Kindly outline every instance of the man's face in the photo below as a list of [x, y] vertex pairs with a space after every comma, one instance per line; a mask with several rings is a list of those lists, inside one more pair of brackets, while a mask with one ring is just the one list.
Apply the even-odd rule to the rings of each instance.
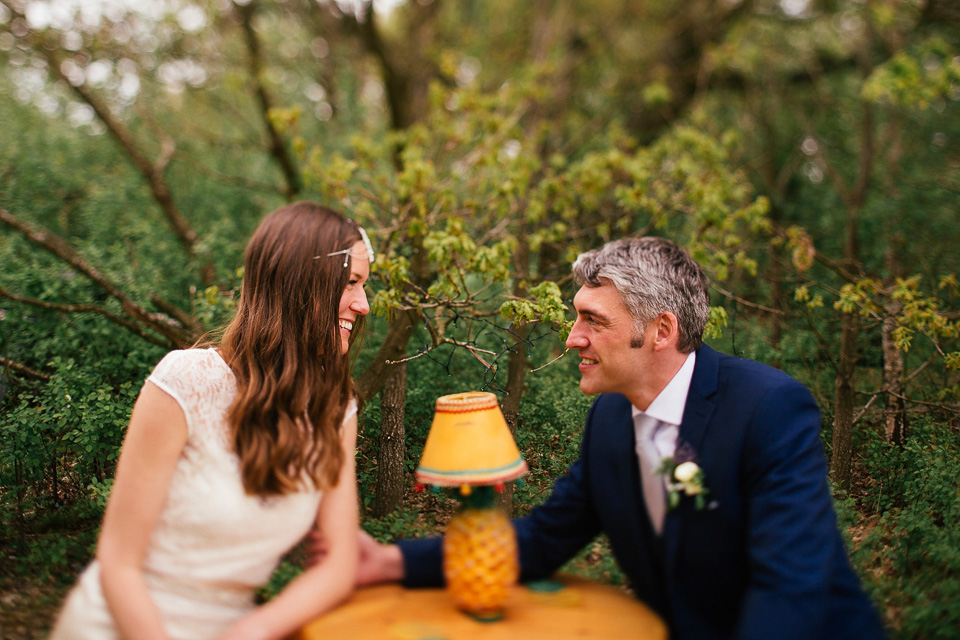
[[611, 283], [605, 282], [601, 287], [582, 287], [575, 296], [573, 303], [578, 316], [565, 345], [569, 348], [578, 350], [581, 358], [580, 370], [581, 374], [580, 389], [588, 395], [609, 392], [618, 392], [630, 396], [630, 392], [642, 383], [645, 369], [650, 366], [650, 340], [646, 340], [643, 347], [631, 348], [631, 341], [634, 337], [634, 325], [633, 320], [619, 293]]

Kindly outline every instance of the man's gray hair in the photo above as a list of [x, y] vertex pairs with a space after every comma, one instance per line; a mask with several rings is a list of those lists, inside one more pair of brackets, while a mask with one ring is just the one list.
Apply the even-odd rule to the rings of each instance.
[[709, 311], [709, 283], [702, 269], [683, 247], [667, 239], [649, 236], [640, 238], [626, 238], [606, 243], [602, 247], [580, 254], [573, 265], [573, 275], [580, 286], [597, 287], [603, 285], [605, 280], [610, 281], [620, 294], [634, 321], [634, 336], [631, 346], [637, 348], [643, 345], [643, 332], [649, 322], [665, 311], [677, 316], [679, 328], [678, 349], [685, 354], [694, 351], [700, 346]]

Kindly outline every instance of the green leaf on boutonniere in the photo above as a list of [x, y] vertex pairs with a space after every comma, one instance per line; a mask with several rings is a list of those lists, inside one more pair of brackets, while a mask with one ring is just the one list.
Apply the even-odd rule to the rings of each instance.
[[668, 492], [668, 505], [667, 507], [668, 511], [675, 509], [679, 505], [680, 501], [680, 492], [672, 490]]

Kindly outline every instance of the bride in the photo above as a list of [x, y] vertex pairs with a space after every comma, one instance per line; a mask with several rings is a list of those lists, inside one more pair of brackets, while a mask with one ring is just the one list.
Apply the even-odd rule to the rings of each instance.
[[[357, 415], [347, 352], [369, 309], [364, 288], [374, 254], [363, 229], [337, 212], [306, 201], [279, 208], [263, 220], [247, 246], [242, 289], [236, 317], [227, 327], [218, 346], [174, 351], [165, 356], [147, 379], [133, 410], [98, 542], [95, 560], [87, 567], [66, 600], [51, 636], [53, 640], [126, 638], [149, 639], [262, 639], [283, 637], [344, 599], [353, 588], [357, 559], [358, 508], [354, 467]], [[281, 557], [315, 526], [328, 543], [324, 562], [309, 568], [266, 605], [254, 606], [254, 591], [269, 578]]]

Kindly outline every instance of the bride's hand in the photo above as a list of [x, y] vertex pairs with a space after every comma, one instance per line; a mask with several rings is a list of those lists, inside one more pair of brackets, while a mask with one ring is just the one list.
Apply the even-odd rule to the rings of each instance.
[[[358, 544], [359, 556], [355, 583], [357, 587], [361, 587], [385, 582], [400, 581], [403, 577], [402, 557], [397, 546], [378, 543], [371, 535], [361, 529], [358, 533]], [[321, 563], [325, 557], [328, 549], [322, 533], [316, 529], [312, 529], [308, 535], [306, 547], [309, 565], [314, 566]]]

